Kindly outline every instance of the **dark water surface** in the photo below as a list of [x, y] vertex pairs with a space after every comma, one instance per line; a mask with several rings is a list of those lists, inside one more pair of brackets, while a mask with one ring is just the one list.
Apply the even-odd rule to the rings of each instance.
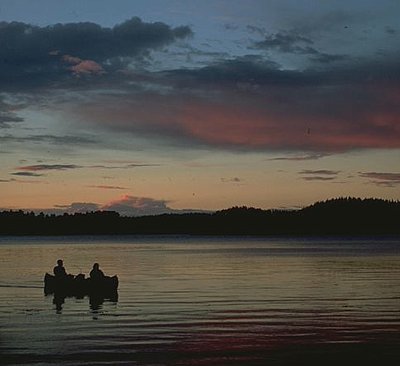
[[[286, 365], [313, 364], [317, 365], [358, 364], [400, 365], [400, 240], [377, 239], [361, 240], [230, 238], [141, 237], [101, 237], [33, 238], [0, 238], [0, 364], [57, 365]], [[120, 281], [118, 302], [106, 301], [98, 306], [91, 306], [88, 299], [66, 298], [61, 310], [57, 311], [52, 297], [43, 295], [43, 274], [52, 269], [57, 258], [63, 258], [67, 271], [76, 274], [81, 271], [87, 274], [94, 262], [99, 262], [106, 275], [118, 274]]]

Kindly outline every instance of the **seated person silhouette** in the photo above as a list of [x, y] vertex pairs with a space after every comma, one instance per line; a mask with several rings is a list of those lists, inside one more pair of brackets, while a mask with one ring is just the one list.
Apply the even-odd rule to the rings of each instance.
[[55, 266], [53, 270], [54, 276], [58, 279], [62, 279], [67, 277], [67, 274], [63, 265], [63, 260], [59, 259], [58, 261], [57, 259], [57, 266]]
[[99, 269], [99, 265], [98, 263], [94, 263], [93, 268], [90, 272], [90, 278], [95, 281], [98, 281], [102, 280], [105, 276], [103, 272]]

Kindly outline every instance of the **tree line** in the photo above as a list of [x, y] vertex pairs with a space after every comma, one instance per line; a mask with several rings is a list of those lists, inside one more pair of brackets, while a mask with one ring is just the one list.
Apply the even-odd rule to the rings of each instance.
[[234, 207], [212, 213], [200, 213], [164, 214], [152, 216], [128, 217], [122, 216], [113, 211], [101, 211], [58, 215], [18, 211], [6, 211], [0, 212], [0, 235], [111, 235], [116, 234], [123, 235], [134, 234], [143, 235], [147, 234], [208, 235], [400, 235], [400, 201], [391, 201], [379, 199], [337, 198], [315, 203], [302, 209], [296, 210], [280, 210], [274, 209], [266, 210], [249, 207]]

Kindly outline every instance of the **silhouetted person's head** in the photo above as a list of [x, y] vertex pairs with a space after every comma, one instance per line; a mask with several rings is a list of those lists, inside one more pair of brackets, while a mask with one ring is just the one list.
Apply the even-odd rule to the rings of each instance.
[[94, 270], [98, 270], [99, 268], [99, 264], [98, 263], [94, 263], [93, 268]]
[[57, 266], [54, 267], [53, 272], [56, 277], [63, 277], [67, 276], [67, 274], [64, 267], [63, 266], [63, 260], [59, 259], [58, 261], [57, 259]]

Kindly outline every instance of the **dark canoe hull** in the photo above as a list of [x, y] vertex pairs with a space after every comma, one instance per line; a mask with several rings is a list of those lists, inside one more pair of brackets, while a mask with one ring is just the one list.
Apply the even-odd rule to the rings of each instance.
[[106, 276], [103, 280], [95, 281], [89, 278], [85, 278], [84, 275], [80, 275], [74, 276], [70, 275], [62, 279], [58, 279], [54, 276], [46, 273], [44, 279], [44, 291], [46, 295], [51, 294], [58, 294], [68, 296], [83, 296], [87, 295], [92, 296], [96, 296], [106, 298], [114, 298], [117, 293], [118, 285], [119, 281], [117, 276], [110, 277]]

